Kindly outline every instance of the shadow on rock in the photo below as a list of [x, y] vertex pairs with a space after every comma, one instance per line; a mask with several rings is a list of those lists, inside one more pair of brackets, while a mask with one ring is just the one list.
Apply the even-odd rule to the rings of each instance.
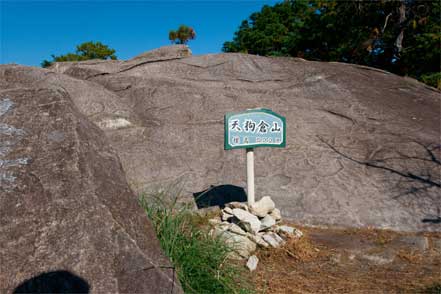
[[225, 207], [225, 204], [231, 202], [235, 201], [240, 202], [247, 202], [247, 196], [244, 189], [241, 187], [233, 185], [220, 185], [218, 186], [211, 186], [210, 188], [200, 192], [193, 193], [193, 196], [197, 205], [198, 209], [204, 208], [212, 206], [220, 206], [221, 208]]
[[441, 224], [441, 217], [438, 217], [434, 218], [426, 218], [422, 219], [422, 222], [425, 223], [440, 224]]
[[29, 279], [20, 284], [14, 291], [13, 294], [24, 293], [89, 293], [90, 286], [87, 281], [78, 276], [67, 271], [55, 271], [51, 272], [44, 273]]

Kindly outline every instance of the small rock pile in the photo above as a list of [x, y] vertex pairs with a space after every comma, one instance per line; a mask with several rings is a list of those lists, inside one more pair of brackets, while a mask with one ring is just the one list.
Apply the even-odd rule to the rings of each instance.
[[215, 237], [219, 237], [225, 241], [233, 250], [232, 258], [240, 259], [249, 257], [258, 247], [256, 246], [277, 248], [281, 246], [290, 238], [299, 238], [303, 236], [302, 232], [296, 228], [284, 225], [279, 225], [281, 221], [281, 214], [270, 197], [266, 196], [260, 200], [249, 206], [244, 203], [238, 202], [227, 203], [220, 216], [209, 220], [209, 222], [212, 227], [210, 234]]

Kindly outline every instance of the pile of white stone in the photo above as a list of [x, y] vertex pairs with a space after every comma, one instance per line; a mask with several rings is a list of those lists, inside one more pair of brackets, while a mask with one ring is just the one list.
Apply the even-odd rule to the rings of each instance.
[[221, 210], [221, 215], [215, 218], [209, 220], [210, 225], [213, 227], [210, 232], [212, 236], [221, 238], [233, 249], [233, 253], [231, 257], [240, 259], [249, 257], [258, 247], [256, 246], [277, 248], [281, 246], [290, 238], [300, 238], [304, 234], [296, 228], [284, 225], [280, 225], [281, 219], [281, 214], [270, 197], [266, 196], [260, 200], [249, 206], [244, 203], [238, 202], [227, 203], [224, 209]]

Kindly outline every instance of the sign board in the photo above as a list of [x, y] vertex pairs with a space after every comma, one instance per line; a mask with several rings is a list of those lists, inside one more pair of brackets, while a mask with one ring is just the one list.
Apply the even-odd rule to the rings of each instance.
[[241, 148], [270, 147], [286, 147], [286, 121], [284, 117], [267, 109], [261, 109], [253, 109], [238, 113], [227, 113], [225, 116], [225, 130], [224, 149], [227, 150]]

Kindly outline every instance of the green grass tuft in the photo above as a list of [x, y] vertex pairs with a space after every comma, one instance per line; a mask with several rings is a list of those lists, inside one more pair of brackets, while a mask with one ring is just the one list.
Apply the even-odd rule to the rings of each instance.
[[253, 293], [249, 277], [243, 265], [228, 259], [227, 257], [231, 250], [221, 239], [211, 237], [207, 231], [197, 226], [192, 213], [185, 205], [179, 205], [176, 197], [171, 197], [168, 191], [159, 191], [149, 195], [143, 195], [140, 199], [140, 203], [147, 213], [154, 226], [162, 248], [175, 267], [177, 274], [185, 293]]

